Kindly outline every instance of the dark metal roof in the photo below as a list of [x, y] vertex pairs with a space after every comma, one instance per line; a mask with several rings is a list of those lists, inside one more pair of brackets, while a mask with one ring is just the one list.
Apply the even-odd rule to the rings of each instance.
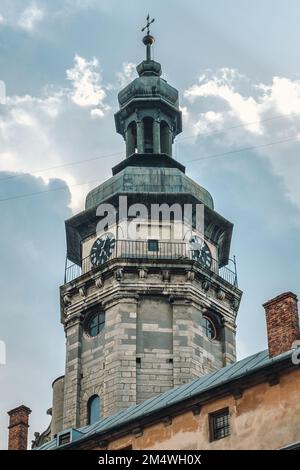
[[300, 450], [300, 441], [293, 443], [279, 449], [280, 450]]
[[[133, 421], [150, 415], [153, 413], [191, 398], [230, 382], [248, 375], [273, 364], [285, 360], [293, 353], [289, 351], [273, 358], [269, 358], [268, 349], [243, 359], [239, 361], [214, 372], [206, 375], [147, 400], [140, 404], [132, 406], [114, 415], [99, 421], [94, 424], [79, 429], [83, 435], [75, 442], [79, 442], [82, 440], [97, 434], [118, 428]], [[53, 449], [57, 447], [57, 442], [55, 438], [54, 440], [40, 447], [39, 450]]]

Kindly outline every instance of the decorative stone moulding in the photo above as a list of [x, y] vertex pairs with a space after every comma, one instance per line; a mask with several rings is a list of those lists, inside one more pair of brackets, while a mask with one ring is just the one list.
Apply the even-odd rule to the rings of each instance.
[[65, 307], [66, 305], [66, 307], [70, 305], [71, 305], [72, 299], [71, 294], [69, 293], [65, 293], [63, 296], [63, 302]]
[[195, 279], [195, 275], [194, 271], [189, 270], [187, 271], [186, 272], [186, 281], [190, 282], [194, 280]]
[[218, 289], [216, 293], [216, 297], [220, 300], [223, 301], [225, 299], [226, 295], [224, 291], [220, 289]]
[[236, 298], [235, 297], [232, 301], [232, 308], [235, 310], [237, 310], [239, 306], [239, 300]]
[[172, 294], [170, 295], [169, 296], [169, 301], [172, 305], [172, 303], [189, 304], [190, 302], [190, 300], [186, 298], [186, 296], [179, 294]]
[[141, 279], [147, 278], [148, 273], [146, 269], [142, 268], [138, 270], [140, 280]]
[[99, 274], [96, 278], [95, 276], [95, 286], [100, 289], [101, 288], [102, 288], [104, 283], [103, 280], [101, 273], [100, 276]]
[[163, 270], [162, 273], [162, 277], [163, 281], [168, 282], [170, 281], [171, 275], [169, 270]]
[[117, 269], [115, 273], [115, 277], [117, 281], [121, 281], [124, 277], [124, 272], [123, 268], [118, 268], [120, 269]]
[[210, 282], [206, 280], [205, 279], [202, 283], [202, 289], [207, 292], [210, 288]]
[[80, 286], [78, 290], [80, 296], [82, 297], [86, 297], [87, 294], [87, 290], [85, 286]]

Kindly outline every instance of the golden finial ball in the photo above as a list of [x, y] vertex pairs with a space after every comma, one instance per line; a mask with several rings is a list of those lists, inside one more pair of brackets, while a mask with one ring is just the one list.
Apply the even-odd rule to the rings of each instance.
[[146, 45], [151, 45], [155, 42], [155, 38], [152, 35], [148, 34], [143, 38], [143, 43]]

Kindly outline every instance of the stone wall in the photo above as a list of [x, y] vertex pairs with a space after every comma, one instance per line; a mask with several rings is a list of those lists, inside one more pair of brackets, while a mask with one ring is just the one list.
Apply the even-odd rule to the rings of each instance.
[[[98, 271], [88, 273], [71, 286], [63, 286], [62, 297], [64, 303], [63, 320], [65, 324], [67, 352], [64, 391], [63, 429], [87, 425], [88, 417], [87, 408], [89, 397], [99, 394], [101, 406], [100, 415], [106, 417], [130, 406], [169, 389], [227, 365], [235, 360], [235, 300], [241, 294], [236, 289], [234, 294], [230, 286], [204, 282], [200, 274], [181, 263], [180, 267], [176, 264], [159, 266], [152, 264], [136, 267], [136, 263], [123, 266], [111, 265], [99, 276]], [[103, 308], [105, 313], [105, 329], [93, 339], [85, 332], [86, 318], [96, 308]], [[211, 340], [205, 336], [201, 324], [202, 315], [211, 316], [217, 323], [219, 333], [217, 340]]]
[[136, 373], [137, 403], [138, 403], [159, 393], [161, 393], [173, 387], [173, 323], [171, 306], [167, 299], [163, 296], [142, 296], [139, 301], [137, 321], [137, 354]]
[[64, 395], [64, 376], [60, 376], [52, 383], [53, 397], [52, 411], [51, 430], [51, 439], [60, 432], [63, 428], [63, 417]]

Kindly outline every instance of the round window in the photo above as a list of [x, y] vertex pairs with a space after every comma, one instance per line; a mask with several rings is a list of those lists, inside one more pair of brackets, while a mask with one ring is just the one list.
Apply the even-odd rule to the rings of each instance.
[[95, 337], [96, 336], [103, 331], [105, 324], [105, 316], [104, 312], [101, 310], [98, 312], [96, 312], [90, 315], [87, 321], [86, 326], [86, 331], [91, 337]]
[[217, 335], [216, 328], [214, 324], [209, 318], [205, 317], [203, 317], [202, 320], [202, 326], [205, 336], [212, 340], [216, 339]]

